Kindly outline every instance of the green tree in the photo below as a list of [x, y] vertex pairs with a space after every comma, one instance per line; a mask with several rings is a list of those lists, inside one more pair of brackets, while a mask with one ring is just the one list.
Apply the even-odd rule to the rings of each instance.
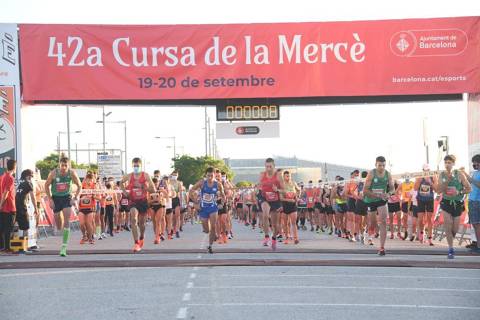
[[247, 181], [240, 181], [236, 183], [236, 187], [239, 188], [246, 188], [254, 186], [254, 183]]
[[230, 180], [233, 179], [234, 174], [229, 167], [225, 164], [223, 160], [219, 160], [208, 157], [196, 157], [196, 158], [186, 155], [182, 155], [182, 156], [174, 159], [174, 169], [179, 172], [179, 178], [184, 184], [187, 188], [191, 184], [195, 184], [199, 180], [203, 178], [206, 169], [211, 166], [227, 173], [227, 176]]
[[[39, 161], [36, 162], [36, 167], [39, 171], [40, 170], [42, 180], [47, 178], [50, 171], [56, 168], [58, 168], [59, 162], [59, 157], [57, 153], [51, 153], [51, 154], [47, 156], [43, 159]], [[98, 165], [94, 164], [78, 164], [73, 161], [71, 161], [71, 167], [75, 169], [83, 169], [98, 170]]]

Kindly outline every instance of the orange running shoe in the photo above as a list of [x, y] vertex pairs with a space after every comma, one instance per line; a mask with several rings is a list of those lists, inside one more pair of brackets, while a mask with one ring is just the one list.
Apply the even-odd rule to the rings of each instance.
[[144, 240], [142, 239], [138, 241], [138, 243], [141, 249], [142, 247], [143, 249], [144, 244]]
[[133, 250], [134, 253], [140, 252], [141, 251], [141, 247], [140, 247], [139, 243], [135, 243]]
[[88, 241], [84, 238], [83, 238], [80, 240], [80, 244], [84, 244]]
[[223, 234], [222, 238], [223, 236], [223, 241], [226, 245], [227, 242], [227, 238], [228, 239], [226, 235], [227, 234]]

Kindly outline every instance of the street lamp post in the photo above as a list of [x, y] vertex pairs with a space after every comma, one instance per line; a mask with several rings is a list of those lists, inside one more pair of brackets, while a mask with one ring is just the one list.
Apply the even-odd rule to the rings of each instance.
[[60, 160], [60, 156], [61, 142], [60, 144], [61, 139], [61, 137], [60, 139], [61, 134], [66, 134], [68, 138], [68, 146], [67, 150], [69, 159], [71, 160], [70, 157], [70, 152], [71, 154], [70, 147], [70, 134], [78, 134], [82, 132], [81, 130], [76, 130], [78, 131], [58, 131], [57, 144], [59, 158]]
[[112, 114], [112, 112], [105, 113], [105, 106], [102, 106], [102, 121], [97, 121], [97, 123], [102, 123], [103, 127], [103, 153], [107, 152], [106, 151], [106, 129], [105, 122], [106, 124], [105, 118]]
[[[106, 121], [106, 123], [111, 123], [124, 124], [124, 165], [125, 173], [127, 170], [127, 122], [126, 120], [123, 120], [119, 121]], [[104, 128], [105, 126], [105, 125], [104, 121], [97, 121], [97, 123], [103, 123]], [[106, 145], [105, 139], [105, 135], [104, 138], [104, 153], [105, 151], [105, 143]], [[110, 115], [111, 113], [110, 111], [106, 116]]]

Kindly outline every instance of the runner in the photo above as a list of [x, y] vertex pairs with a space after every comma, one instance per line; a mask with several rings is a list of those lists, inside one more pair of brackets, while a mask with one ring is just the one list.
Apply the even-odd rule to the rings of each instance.
[[404, 182], [401, 183], [399, 187], [401, 196], [401, 208], [403, 213], [403, 217], [402, 222], [404, 229], [409, 229], [405, 233], [403, 240], [406, 240], [410, 234], [410, 240], [413, 241], [415, 234], [415, 230], [416, 220], [413, 216], [413, 205], [412, 203], [414, 186], [414, 182], [410, 181], [410, 177], [407, 176]]
[[[57, 228], [60, 231], [63, 225], [63, 238], [60, 252], [60, 256], [67, 257], [67, 247], [70, 234], [70, 217], [72, 213], [72, 207], [79, 199], [82, 188], [81, 183], [76, 172], [72, 169], [70, 169], [70, 160], [66, 157], [62, 157], [59, 162], [60, 167], [51, 171], [45, 183], [45, 188], [46, 194], [50, 202], [50, 206], [54, 212]], [[72, 199], [71, 192], [72, 183], [76, 185], [77, 189], [73, 198]]]
[[332, 235], [334, 231], [334, 213], [335, 213], [332, 206], [331, 195], [331, 188], [328, 184], [324, 185], [323, 197], [322, 201], [324, 205], [327, 221], [327, 228], [331, 228], [330, 229], [329, 235]]
[[265, 171], [260, 174], [260, 189], [262, 193], [262, 197], [261, 206], [263, 214], [263, 225], [265, 236], [263, 243], [264, 246], [268, 246], [270, 238], [269, 234], [270, 230], [270, 222], [272, 227], [272, 237], [271, 244], [272, 250], [276, 250], [276, 237], [279, 232], [278, 228], [279, 218], [278, 210], [281, 208], [281, 204], [278, 192], [280, 185], [280, 180], [278, 176], [278, 172], [275, 171], [275, 166], [273, 158], [268, 158], [265, 162]]
[[323, 234], [324, 230], [324, 226], [326, 225], [326, 216], [322, 200], [324, 190], [321, 186], [322, 180], [318, 180], [318, 183], [316, 187], [315, 206], [315, 212], [314, 212], [317, 223], [318, 223], [316, 229], [318, 235], [321, 231]]
[[[145, 225], [147, 217], [148, 202], [147, 201], [147, 192], [155, 193], [155, 187], [149, 174], [141, 170], [142, 163], [140, 158], [135, 158], [132, 160], [133, 172], [125, 175], [121, 181], [121, 188], [125, 196], [129, 196], [130, 206], [130, 221], [134, 243], [133, 253], [140, 252], [144, 244]], [[139, 233], [139, 228], [140, 230], [140, 236]]]
[[[117, 231], [119, 231], [121, 226], [121, 229], [128, 231], [130, 231], [129, 224], [130, 219], [129, 208], [129, 200], [127, 195], [126, 197], [123, 193], [119, 195], [120, 199], [119, 220], [119, 222], [120, 226], [117, 226]], [[121, 190], [121, 184], [119, 180], [117, 183], [117, 190]]]
[[190, 191], [190, 192], [193, 199], [193, 192], [200, 189], [200, 210], [199, 215], [202, 220], [203, 230], [205, 233], [209, 233], [209, 240], [208, 253], [213, 253], [212, 246], [215, 240], [216, 234], [215, 229], [218, 209], [217, 202], [217, 198], [224, 198], [223, 188], [222, 185], [215, 180], [215, 171], [213, 167], [206, 168], [206, 178], [202, 179], [195, 184]]
[[368, 210], [367, 206], [364, 201], [364, 192], [365, 180], [368, 174], [368, 171], [362, 171], [361, 176], [362, 180], [358, 182], [357, 188], [355, 192], [356, 193], [355, 216], [354, 236], [358, 236], [357, 241], [359, 241], [363, 244], [365, 244], [365, 240], [367, 236], [365, 230], [367, 223], [367, 218]]
[[[476, 234], [476, 239], [480, 239], [480, 154], [477, 154], [472, 157], [472, 165], [474, 170], [471, 175], [472, 176], [467, 176], [468, 181], [472, 184], [472, 191], [469, 195], [469, 201], [468, 205], [469, 213], [469, 223], [472, 224], [474, 230], [474, 234]], [[472, 251], [478, 253], [480, 252], [480, 248], [477, 241], [477, 244], [471, 248]]]
[[[306, 218], [307, 204], [307, 197], [304, 186], [302, 182], [301, 181], [299, 185], [300, 189], [300, 195], [297, 200], [297, 204], [298, 208], [297, 207], [298, 213], [297, 220], [297, 229], [307, 230], [305, 229], [307, 229], [305, 225]], [[299, 226], [298, 224], [299, 222], [300, 224]]]
[[350, 240], [350, 234], [346, 231], [345, 214], [347, 211], [347, 201], [345, 196], [344, 187], [345, 189], [344, 182], [344, 178], [339, 176], [338, 181], [332, 189], [331, 194], [331, 199], [335, 201], [335, 223], [337, 235], [339, 237], [348, 238], [346, 239]]
[[165, 205], [164, 191], [160, 191], [159, 181], [157, 178], [153, 178], [152, 181], [155, 187], [156, 191], [149, 194], [148, 198], [149, 206], [153, 212], [152, 222], [155, 236], [154, 240], [154, 244], [159, 244], [161, 240], [160, 236], [164, 228], [165, 221], [165, 217], [164, 213]]
[[[105, 204], [105, 220], [104, 224], [107, 225], [108, 223], [108, 234], [112, 237], [114, 236], [113, 231], [114, 233], [114, 218], [115, 210], [117, 210], [118, 206], [118, 202], [117, 195], [114, 191], [112, 187], [112, 182], [108, 181], [106, 185]], [[106, 229], [102, 229], [103, 233], [105, 234]]]
[[176, 237], [176, 238], [180, 238], [181, 220], [181, 211], [180, 192], [182, 183], [178, 178], [178, 171], [176, 170], [174, 171], [173, 171], [170, 177], [171, 185], [176, 195], [172, 197], [173, 223], [174, 232]]
[[313, 186], [313, 181], [311, 180], [309, 181], [308, 182], [307, 186], [305, 189], [306, 198], [307, 202], [307, 209], [308, 219], [310, 222], [311, 228], [309, 229], [313, 232], [315, 230], [314, 227], [315, 222], [314, 215], [314, 209], [315, 203], [316, 191]]
[[234, 193], [234, 187], [235, 187], [232, 182], [228, 179], [226, 172], [221, 172], [224, 189], [226, 200], [227, 211], [226, 222], [226, 230], [228, 234], [228, 239], [232, 239], [233, 237], [232, 226], [232, 212]]
[[[218, 242], [220, 244], [224, 243], [225, 245], [227, 242], [227, 210], [226, 199], [221, 197], [217, 199], [218, 217], [217, 221], [216, 230]], [[218, 185], [221, 185], [225, 191], [224, 181], [222, 177], [221, 171], [219, 169], [215, 169], [215, 179]]]
[[285, 171], [283, 174], [283, 179], [281, 188], [280, 193], [280, 198], [282, 202], [283, 210], [283, 214], [286, 215], [285, 223], [284, 227], [286, 236], [285, 239], [284, 244], [288, 244], [289, 239], [288, 235], [293, 234], [294, 243], [297, 244], [299, 243], [297, 226], [296, 227], [297, 213], [297, 208], [296, 204], [300, 189], [297, 184], [293, 181], [291, 181], [290, 171]]
[[[397, 227], [397, 238], [402, 239], [401, 233], [402, 225], [402, 212], [400, 203], [401, 199], [400, 196], [401, 192], [398, 181], [394, 181], [394, 187], [396, 192], [389, 197], [388, 202], [389, 224], [390, 233], [391, 233], [390, 239], [394, 239], [395, 227], [394, 225], [396, 221]], [[405, 228], [405, 233], [408, 230]]]
[[[94, 241], [93, 234], [94, 236], [93, 221], [96, 209], [96, 198], [95, 194], [83, 194], [80, 196], [79, 207], [79, 218], [80, 228], [82, 232], [82, 239], [80, 240], [80, 244], [84, 244], [88, 242], [94, 245]], [[93, 178], [93, 173], [89, 171], [86, 176], [82, 183], [82, 190], [96, 190], [96, 183]]]
[[449, 248], [448, 253], [448, 259], [454, 259], [455, 252], [453, 246], [453, 241], [458, 231], [460, 217], [464, 210], [464, 198], [466, 194], [470, 193], [471, 187], [463, 172], [455, 169], [453, 169], [457, 158], [453, 155], [447, 155], [444, 159], [445, 169], [447, 169], [440, 174], [438, 190], [442, 195], [442, 200], [440, 206], [440, 210], [443, 215], [446, 236]]
[[355, 208], [357, 197], [357, 192], [358, 185], [356, 180], [358, 179], [360, 173], [359, 170], [354, 170], [351, 174], [350, 181], [346, 182], [344, 191], [344, 195], [347, 199], [346, 225], [347, 233], [350, 235], [349, 240], [356, 243], [357, 239], [355, 232], [354, 223], [356, 207]]
[[164, 176], [160, 185], [161, 190], [164, 192], [165, 197], [166, 201], [166, 206], [165, 204], [166, 210], [165, 214], [166, 218], [166, 229], [167, 237], [169, 240], [173, 239], [173, 235], [174, 231], [173, 226], [173, 222], [174, 216], [172, 206], [172, 198], [176, 197], [176, 193], [170, 183], [169, 177], [168, 176]]
[[381, 257], [385, 255], [386, 227], [386, 221], [388, 212], [387, 203], [388, 196], [395, 192], [393, 180], [389, 172], [385, 170], [386, 160], [383, 156], [376, 157], [376, 167], [368, 173], [365, 183], [364, 190], [364, 200], [368, 207], [371, 224], [369, 230], [370, 241], [374, 230], [373, 228], [377, 221], [377, 215], [380, 222], [380, 245], [378, 253]]
[[[416, 200], [417, 198], [417, 209], [416, 211], [418, 216], [417, 219], [418, 223], [417, 234], [417, 238], [422, 244], [424, 241], [424, 214], [426, 217], [428, 232], [428, 245], [433, 246], [432, 238], [433, 224], [434, 198], [434, 191], [437, 192], [436, 187], [438, 184], [437, 178], [434, 176], [432, 177], [420, 177], [416, 178], [414, 189], [417, 193]], [[430, 168], [428, 164], [423, 165], [423, 170], [425, 173], [430, 171]]]

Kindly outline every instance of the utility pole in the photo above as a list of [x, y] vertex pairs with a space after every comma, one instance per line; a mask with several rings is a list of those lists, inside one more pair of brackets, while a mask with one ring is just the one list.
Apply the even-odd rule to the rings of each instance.
[[205, 136], [205, 157], [209, 156], [208, 155], [208, 139], [207, 116], [207, 108], [205, 105], [204, 110], [204, 114]]
[[69, 108], [71, 106], [67, 105], [66, 107], [67, 115], [67, 134], [68, 156], [70, 162], [71, 160], [71, 153], [70, 136], [70, 125]]

